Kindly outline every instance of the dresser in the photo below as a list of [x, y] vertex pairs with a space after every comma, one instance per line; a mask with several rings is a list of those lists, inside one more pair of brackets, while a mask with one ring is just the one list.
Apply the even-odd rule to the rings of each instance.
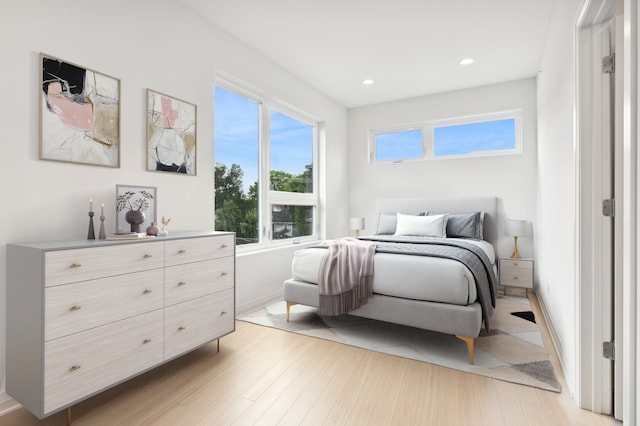
[[225, 335], [235, 330], [235, 234], [224, 232], [192, 232], [174, 234], [160, 238], [115, 241], [91, 240], [7, 245], [7, 323], [6, 392], [38, 417], [42, 418]]
[[533, 259], [525, 258], [509, 258], [503, 257], [499, 259], [499, 281], [501, 286], [508, 287], [515, 287], [524, 288], [527, 293], [529, 289], [533, 289]]

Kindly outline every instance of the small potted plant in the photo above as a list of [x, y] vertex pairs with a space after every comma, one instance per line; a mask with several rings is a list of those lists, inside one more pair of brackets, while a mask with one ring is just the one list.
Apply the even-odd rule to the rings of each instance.
[[153, 195], [147, 191], [142, 190], [136, 192], [128, 191], [118, 196], [116, 200], [116, 206], [117, 212], [128, 210], [125, 215], [125, 219], [131, 226], [131, 232], [140, 232], [140, 225], [144, 222], [145, 218], [144, 212], [149, 208], [149, 200], [153, 199]]
[[163, 215], [161, 221], [162, 226], [159, 232], [158, 236], [166, 236], [168, 235], [168, 231], [165, 228], [169, 223], [171, 220], [171, 218], [164, 219], [166, 218]]

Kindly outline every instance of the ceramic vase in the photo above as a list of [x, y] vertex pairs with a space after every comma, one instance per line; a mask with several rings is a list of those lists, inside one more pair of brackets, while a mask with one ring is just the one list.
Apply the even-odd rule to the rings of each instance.
[[151, 224], [146, 230], [147, 235], [153, 236], [157, 236], [159, 232], [159, 228], [156, 226], [154, 222], [151, 223]]
[[125, 219], [131, 226], [131, 232], [140, 233], [140, 225], [145, 221], [145, 216], [144, 212], [136, 210], [129, 210], [125, 215]]

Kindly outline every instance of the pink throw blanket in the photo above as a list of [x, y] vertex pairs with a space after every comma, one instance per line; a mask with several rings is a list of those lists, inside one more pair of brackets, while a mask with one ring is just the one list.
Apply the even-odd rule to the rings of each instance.
[[366, 303], [368, 298], [373, 294], [373, 260], [376, 247], [375, 243], [368, 241], [363, 241], [350, 237], [327, 241], [328, 249], [321, 262], [320, 266], [318, 283], [319, 291], [319, 314], [332, 316], [345, 314]]

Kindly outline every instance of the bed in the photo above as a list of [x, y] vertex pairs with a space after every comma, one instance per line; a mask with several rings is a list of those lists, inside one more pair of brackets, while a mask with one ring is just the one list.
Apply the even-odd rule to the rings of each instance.
[[[497, 197], [471, 197], [470, 198], [384, 199], [377, 201], [378, 224], [375, 233], [359, 238], [377, 244], [373, 262], [373, 294], [359, 307], [348, 314], [454, 335], [466, 343], [470, 362], [474, 363], [474, 342], [483, 327], [489, 329], [497, 290], [496, 267], [498, 234], [497, 229]], [[283, 294], [286, 305], [286, 315], [289, 322], [291, 306], [298, 304], [319, 307], [319, 269], [327, 249], [323, 245], [295, 251], [292, 262], [292, 277], [284, 282]], [[432, 231], [442, 225], [442, 219], [447, 223], [445, 238], [434, 238]], [[415, 253], [415, 250], [435, 250], [435, 254]], [[450, 259], [448, 252], [458, 253]], [[470, 215], [475, 217], [473, 224], [469, 219]], [[427, 226], [425, 235], [420, 234]]]

